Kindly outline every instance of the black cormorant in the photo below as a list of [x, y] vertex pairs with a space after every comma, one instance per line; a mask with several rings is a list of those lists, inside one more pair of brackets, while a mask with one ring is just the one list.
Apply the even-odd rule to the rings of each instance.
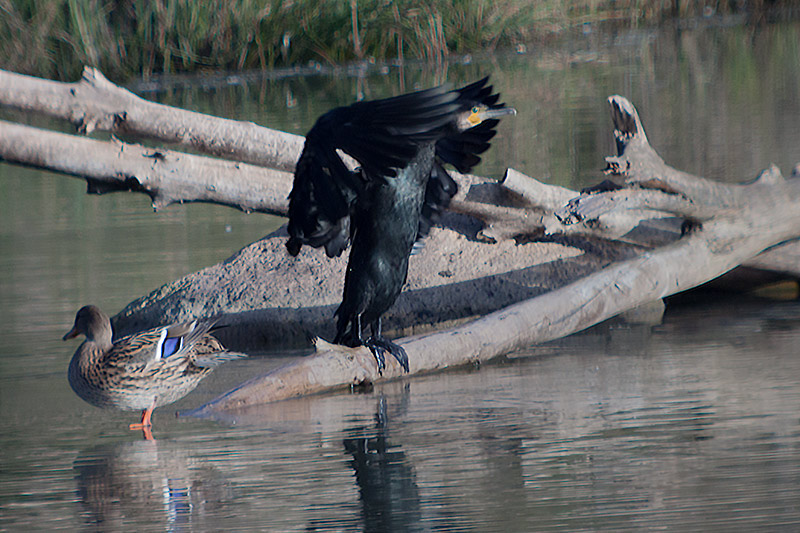
[[[416, 241], [425, 235], [456, 192], [458, 187], [442, 165], [450, 163], [460, 172], [466, 173], [480, 161], [478, 155], [488, 149], [500, 116], [516, 113], [498, 102], [499, 94], [493, 94], [487, 78], [453, 91], [442, 86], [385, 99], [359, 102], [332, 110], [321, 116], [307, 134], [304, 148], [296, 167], [293, 188], [290, 194], [287, 250], [296, 256], [303, 244], [324, 248], [329, 257], [337, 256], [352, 243], [345, 279], [343, 301], [336, 312], [337, 332], [334, 342], [350, 346], [366, 345], [375, 356], [380, 370], [384, 369], [386, 352], [391, 353], [408, 372], [408, 359], [404, 349], [381, 336], [381, 316], [397, 300], [407, 276], [409, 256]], [[354, 171], [349, 170], [336, 150], [346, 153], [361, 165]], [[368, 325], [373, 335], [364, 340], [362, 333]]]

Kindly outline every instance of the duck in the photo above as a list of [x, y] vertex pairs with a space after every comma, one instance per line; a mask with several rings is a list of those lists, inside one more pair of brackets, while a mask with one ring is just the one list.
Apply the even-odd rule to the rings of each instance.
[[[304, 147], [296, 166], [289, 202], [286, 246], [290, 255], [297, 256], [303, 245], [324, 249], [329, 258], [339, 256], [350, 246], [342, 302], [335, 313], [336, 331], [334, 343], [350, 347], [366, 346], [377, 360], [379, 374], [385, 369], [385, 356], [390, 353], [407, 373], [410, 361], [403, 347], [382, 336], [382, 316], [396, 301], [407, 278], [409, 258], [449, 204], [459, 188], [444, 166], [448, 163], [461, 173], [467, 173], [482, 160], [479, 155], [488, 149], [501, 117], [516, 114], [516, 110], [498, 102], [499, 96], [485, 78], [458, 89], [441, 86], [379, 100], [363, 101], [329, 111], [320, 117], [306, 135]], [[361, 166], [351, 171], [339, 154], [340, 150], [357, 161]], [[372, 332], [368, 338], [364, 333], [367, 328]]]
[[69, 363], [68, 380], [74, 392], [87, 403], [102, 408], [111, 408], [124, 411], [141, 411], [141, 422], [130, 425], [130, 429], [143, 429], [146, 436], [152, 426], [152, 414], [155, 409], [175, 402], [188, 394], [220, 364], [247, 356], [242, 353], [228, 351], [210, 332], [218, 327], [216, 318], [187, 321], [151, 329], [114, 340], [110, 317], [95, 305], [86, 305], [77, 312], [73, 327], [62, 337], [65, 341], [84, 334], [85, 340], [77, 349]]

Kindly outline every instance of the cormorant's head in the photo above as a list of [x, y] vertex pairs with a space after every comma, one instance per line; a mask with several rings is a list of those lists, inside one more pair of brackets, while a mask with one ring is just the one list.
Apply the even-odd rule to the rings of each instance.
[[483, 104], [477, 104], [467, 111], [460, 114], [458, 118], [457, 126], [460, 132], [476, 126], [489, 119], [495, 119], [503, 116], [516, 114], [516, 110], [510, 107], [490, 106]]

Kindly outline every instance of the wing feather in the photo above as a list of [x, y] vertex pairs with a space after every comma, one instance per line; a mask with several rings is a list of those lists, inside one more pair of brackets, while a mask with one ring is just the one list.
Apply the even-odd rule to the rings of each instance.
[[[440, 139], [454, 120], [459, 107], [456, 101], [458, 93], [443, 86], [381, 100], [358, 102], [349, 106], [335, 109], [320, 117], [307, 135], [304, 149], [296, 167], [293, 189], [290, 196], [287, 250], [295, 256], [304, 244], [314, 247], [324, 247], [329, 257], [339, 256], [348, 246], [354, 230], [351, 217], [368, 183], [396, 177], [397, 169], [404, 168], [416, 155], [421, 145]], [[337, 153], [337, 149], [356, 159], [361, 169], [355, 172], [348, 169]]]

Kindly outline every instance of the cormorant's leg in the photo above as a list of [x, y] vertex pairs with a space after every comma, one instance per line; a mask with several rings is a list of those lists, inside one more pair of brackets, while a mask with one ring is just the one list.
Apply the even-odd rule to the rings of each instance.
[[357, 314], [355, 318], [356, 336], [357, 341], [361, 344], [363, 344], [362, 328], [361, 317], [361, 313]]
[[371, 351], [377, 362], [380, 375], [385, 368], [385, 354], [386, 350], [384, 348], [373, 343], [374, 335], [370, 339], [364, 340], [362, 334], [361, 314], [357, 314], [355, 323], [357, 339], [360, 344], [366, 346]]
[[378, 362], [379, 373], [385, 368], [385, 353], [391, 353], [401, 365], [406, 372], [409, 372], [409, 365], [407, 353], [402, 347], [382, 337], [381, 332], [381, 317], [373, 325], [373, 335], [363, 343], [372, 351]]

